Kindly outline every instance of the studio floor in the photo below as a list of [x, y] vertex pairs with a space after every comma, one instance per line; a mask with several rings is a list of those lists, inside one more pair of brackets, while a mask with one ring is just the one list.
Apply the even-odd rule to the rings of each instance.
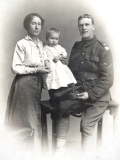
[[[113, 117], [108, 113], [110, 112], [106, 111], [103, 118], [103, 123], [102, 142], [102, 146], [103, 147], [99, 148], [99, 155], [103, 158], [99, 160], [120, 160], [120, 140], [119, 136], [120, 131], [118, 126], [118, 128], [116, 128], [116, 133], [113, 129]], [[65, 160], [69, 159], [74, 160], [82, 160], [81, 157], [81, 142], [80, 123], [81, 118], [75, 118], [77, 117], [70, 116], [70, 124], [67, 138], [66, 149], [66, 153], [65, 157], [60, 157], [56, 158], [61, 160], [61, 159]], [[37, 158], [32, 157], [32, 156], [29, 152], [27, 153], [26, 151], [26, 155], [21, 155], [19, 152], [19, 151], [22, 147], [23, 146], [16, 147], [14, 141], [10, 141], [8, 132], [6, 132], [3, 122], [1, 122], [0, 127], [1, 125], [0, 140], [0, 160], [28, 160], [26, 159], [32, 160], [36, 160]], [[42, 160], [47, 159], [45, 160], [51, 159], [53, 160], [54, 158], [52, 154], [52, 122], [50, 116], [51, 115], [47, 115], [48, 135], [48, 147], [46, 152], [45, 157], [41, 157]], [[96, 148], [96, 139], [97, 127], [96, 125], [95, 130], [93, 136], [93, 144]], [[120, 120], [118, 118], [118, 124]], [[40, 159], [40, 156], [38, 156], [38, 159]]]

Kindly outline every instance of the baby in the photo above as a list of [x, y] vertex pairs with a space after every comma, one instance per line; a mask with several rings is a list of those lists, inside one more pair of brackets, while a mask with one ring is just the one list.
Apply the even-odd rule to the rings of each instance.
[[[68, 107], [71, 106], [71, 102], [70, 100], [74, 101], [75, 99], [75, 102], [78, 97], [78, 92], [75, 88], [75, 85], [77, 82], [68, 66], [64, 64], [61, 62], [62, 58], [67, 58], [67, 53], [65, 49], [61, 46], [57, 43], [59, 43], [60, 31], [54, 28], [52, 28], [46, 32], [46, 38], [48, 43], [49, 44], [44, 46], [44, 54], [48, 56], [48, 61], [46, 58], [45, 63], [46, 68], [50, 69], [52, 71], [48, 74], [43, 74], [44, 88], [48, 89], [50, 97], [50, 102], [52, 105], [53, 106], [58, 108], [60, 112], [56, 113], [57, 118], [56, 125], [56, 134], [57, 132], [56, 139], [56, 151], [55, 155], [57, 156], [61, 155], [60, 156], [65, 154], [65, 148], [67, 131], [69, 126], [69, 117], [66, 117], [65, 119], [66, 114], [68, 114]], [[67, 99], [68, 104], [64, 103], [62, 102], [64, 101], [66, 102]]]
[[56, 99], [56, 98], [60, 100], [67, 99], [77, 99], [78, 96], [77, 95], [78, 93], [75, 88], [75, 85], [77, 82], [68, 66], [62, 63], [61, 61], [62, 57], [67, 58], [67, 53], [65, 49], [61, 46], [57, 43], [59, 43], [60, 31], [54, 28], [52, 28], [46, 32], [46, 38], [48, 43], [49, 44], [44, 46], [44, 53], [47, 54], [48, 58], [49, 58], [49, 62], [47, 61], [45, 61], [45, 65], [47, 69], [48, 68], [50, 67], [51, 72], [49, 74], [45, 74], [43, 75], [44, 87], [45, 88], [49, 90], [50, 98]]

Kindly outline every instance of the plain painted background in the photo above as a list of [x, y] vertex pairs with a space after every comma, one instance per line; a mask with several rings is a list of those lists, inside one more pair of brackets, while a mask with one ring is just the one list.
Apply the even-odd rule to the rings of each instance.
[[[75, 41], [77, 41], [81, 39], [77, 26], [77, 18], [82, 14], [86, 13], [90, 14], [94, 17], [95, 23], [96, 28], [94, 32], [99, 39], [107, 43], [112, 52], [114, 65], [115, 74], [114, 78], [115, 78], [113, 87], [111, 89], [111, 93], [114, 100], [120, 101], [120, 50], [119, 48], [120, 44], [119, 40], [120, 34], [119, 11], [119, 4], [117, 0], [100, 0], [102, 1], [96, 0], [58, 0], [60, 1], [54, 0], [16, 0], [18, 1], [12, 0], [0, 0], [0, 123], [3, 124], [5, 111], [6, 109], [7, 98], [11, 84], [15, 75], [11, 71], [11, 67], [13, 51], [17, 41], [21, 39], [26, 35], [26, 31], [23, 27], [23, 22], [24, 18], [27, 14], [35, 12], [40, 14], [45, 20], [45, 22], [39, 38], [46, 43], [45, 36], [46, 30], [54, 27], [61, 31], [60, 44], [66, 49], [68, 53], [68, 57], [69, 57], [71, 49]], [[75, 128], [76, 125], [77, 129], [73, 132], [71, 129], [68, 138], [70, 141], [74, 132], [79, 136], [79, 119], [76, 124], [76, 121], [74, 126], [74, 122], [76, 119], [73, 118], [71, 123], [72, 123]], [[48, 95], [46, 91], [43, 90], [42, 99], [48, 99]]]

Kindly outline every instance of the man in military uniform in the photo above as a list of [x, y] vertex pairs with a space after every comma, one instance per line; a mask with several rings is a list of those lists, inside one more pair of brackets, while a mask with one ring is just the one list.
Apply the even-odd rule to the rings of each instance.
[[95, 126], [95, 125], [102, 117], [104, 113], [107, 108], [110, 98], [109, 88], [112, 86], [113, 82], [113, 69], [112, 58], [110, 50], [108, 46], [104, 43], [98, 40], [96, 36], [94, 36], [93, 32], [95, 28], [94, 21], [94, 20], [91, 15], [85, 14], [78, 18], [78, 26], [81, 37], [82, 35], [82, 40], [75, 43], [72, 49], [69, 62], [69, 66], [75, 77], [77, 81], [76, 87], [80, 94], [78, 94], [78, 99], [80, 99], [84, 102], [84, 106], [83, 106], [85, 110], [82, 115], [81, 120], [80, 130], [82, 135], [82, 148], [83, 154], [88, 153], [90, 150], [92, 144], [91, 139]]

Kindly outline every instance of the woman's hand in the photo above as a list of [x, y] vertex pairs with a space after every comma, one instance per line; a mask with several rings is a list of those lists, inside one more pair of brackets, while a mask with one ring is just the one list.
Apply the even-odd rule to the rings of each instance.
[[48, 72], [49, 70], [49, 73], [51, 73], [51, 69], [50, 62], [49, 60], [45, 60], [45, 68]]
[[47, 67], [44, 68], [48, 71], [48, 74], [52, 73], [51, 72], [51, 68], [47, 66]]
[[82, 99], [85, 100], [89, 98], [88, 92], [85, 92], [77, 94], [78, 95], [78, 99]]
[[39, 66], [37, 70], [39, 72], [45, 74], [46, 73], [50, 73], [50, 69], [48, 68], [46, 68]]

